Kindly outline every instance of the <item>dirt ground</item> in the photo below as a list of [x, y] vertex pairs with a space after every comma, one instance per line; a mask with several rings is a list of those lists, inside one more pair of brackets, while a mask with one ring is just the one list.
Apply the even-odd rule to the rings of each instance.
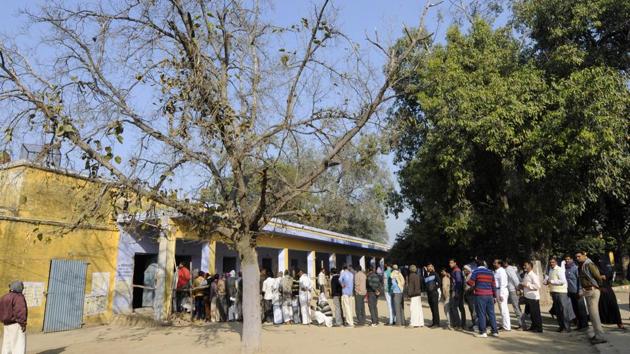
[[[501, 332], [500, 338], [475, 338], [471, 332], [450, 331], [446, 329], [419, 328], [415, 329], [385, 326], [348, 328], [331, 328], [299, 325], [263, 326], [263, 353], [298, 353], [302, 354], [363, 353], [482, 353], [486, 354], [501, 353], [547, 354], [551, 352], [576, 353], [597, 353], [596, 349], [588, 343], [586, 334], [574, 331], [570, 334], [561, 334], [554, 332], [557, 328], [556, 322], [548, 316], [548, 308], [544, 308], [545, 333], [539, 334], [519, 331]], [[199, 353], [238, 353], [240, 349], [240, 323], [220, 323], [177, 327], [142, 328], [111, 325], [87, 328], [66, 332], [46, 334], [35, 334], [28, 337], [28, 353], [48, 354], [71, 353], [91, 354], [108, 353], [124, 354], [129, 353], [149, 353], [153, 354], [178, 353], [194, 354]], [[618, 296], [624, 321], [629, 325], [628, 292], [620, 292]], [[381, 300], [379, 304], [379, 312], [382, 321], [386, 313], [385, 302]], [[423, 297], [425, 321], [430, 318], [430, 312]], [[616, 332], [615, 326], [606, 326], [606, 330]], [[408, 319], [409, 309], [407, 302], [405, 312]]]

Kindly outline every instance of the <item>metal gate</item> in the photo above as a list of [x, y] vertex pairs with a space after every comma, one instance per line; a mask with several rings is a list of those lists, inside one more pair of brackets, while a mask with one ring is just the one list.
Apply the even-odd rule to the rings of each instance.
[[64, 260], [52, 259], [51, 264], [48, 285], [44, 323], [44, 332], [54, 332], [75, 329], [81, 327], [83, 319], [83, 313], [87, 266], [87, 262], [72, 260]]

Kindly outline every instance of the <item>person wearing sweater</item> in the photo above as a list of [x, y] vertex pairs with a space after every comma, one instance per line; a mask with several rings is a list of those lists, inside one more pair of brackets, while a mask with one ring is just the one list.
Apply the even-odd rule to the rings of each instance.
[[375, 326], [379, 325], [377, 304], [379, 295], [380, 295], [382, 287], [381, 286], [381, 281], [379, 275], [374, 271], [374, 267], [370, 266], [367, 277], [367, 289], [368, 305], [370, 313], [371, 319], [371, 326]]
[[485, 262], [481, 259], [477, 259], [477, 267], [472, 273], [471, 277], [467, 282], [470, 286], [474, 287], [474, 291], [479, 331], [478, 337], [484, 338], [487, 337], [486, 330], [486, 320], [488, 317], [489, 320], [493, 336], [498, 337], [498, 333], [494, 308], [494, 303], [496, 303], [497, 296], [496, 283], [494, 273], [487, 268], [486, 269]]
[[575, 318], [570, 300], [567, 294], [567, 282], [564, 268], [560, 267], [556, 257], [551, 257], [549, 261], [550, 269], [548, 279], [546, 279], [545, 284], [549, 286], [555, 312], [559, 326], [558, 332], [571, 332], [570, 322]]
[[0, 298], [0, 318], [3, 324], [3, 328], [2, 353], [24, 354], [26, 350], [26, 331], [28, 312], [26, 300], [23, 294], [24, 286], [21, 281], [14, 281], [9, 284], [9, 292]]
[[421, 297], [421, 288], [420, 277], [417, 272], [417, 268], [416, 265], [410, 265], [410, 273], [408, 277], [407, 293], [410, 299], [410, 313], [411, 311], [410, 326], [416, 328], [424, 326], [424, 320], [422, 308]]
[[440, 273], [441, 275], [441, 301], [443, 301], [444, 311], [447, 321], [447, 329], [452, 330], [453, 326], [452, 313], [451, 306], [453, 306], [451, 294], [451, 281], [450, 274], [443, 268]]

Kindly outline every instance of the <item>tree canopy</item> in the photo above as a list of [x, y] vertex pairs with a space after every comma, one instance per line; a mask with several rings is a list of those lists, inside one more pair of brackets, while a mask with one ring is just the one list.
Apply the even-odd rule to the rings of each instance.
[[[475, 18], [467, 34], [455, 26], [449, 29], [445, 43], [416, 51], [416, 57], [405, 67], [413, 71], [412, 78], [394, 87], [400, 97], [391, 115], [391, 123], [398, 133], [396, 150], [401, 191], [394, 201], [394, 209], [411, 208], [412, 216], [406, 231], [400, 235], [394, 250], [394, 257], [413, 257], [410, 253], [429, 254], [426, 250], [451, 245], [451, 255], [463, 258], [478, 255], [525, 258], [559, 249], [585, 237], [597, 235], [595, 229], [607, 224], [611, 226], [601, 232], [624, 232], [618, 222], [604, 223], [599, 205], [610, 199], [627, 206], [628, 190], [628, 118], [630, 102], [627, 80], [616, 61], [606, 62], [606, 53], [595, 54], [590, 47], [583, 50], [601, 59], [585, 60], [569, 69], [548, 53], [562, 45], [546, 44], [533, 33], [530, 47], [514, 36], [510, 27], [494, 29], [483, 20]], [[552, 17], [563, 9], [550, 7], [538, 14], [541, 4], [555, 1], [523, 1], [518, 14], [516, 21], [527, 28], [542, 15]], [[572, 42], [568, 34], [562, 43]], [[433, 254], [443, 260], [448, 255]]]

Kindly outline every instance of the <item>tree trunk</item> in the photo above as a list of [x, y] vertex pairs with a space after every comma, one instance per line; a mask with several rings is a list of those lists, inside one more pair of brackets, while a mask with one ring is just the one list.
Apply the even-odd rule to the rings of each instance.
[[243, 316], [243, 326], [241, 338], [241, 350], [243, 354], [257, 353], [261, 352], [261, 325], [260, 276], [257, 253], [255, 248], [251, 247], [249, 242], [250, 236], [245, 234], [237, 246], [241, 259], [241, 268], [243, 279], [243, 302], [242, 306]]

